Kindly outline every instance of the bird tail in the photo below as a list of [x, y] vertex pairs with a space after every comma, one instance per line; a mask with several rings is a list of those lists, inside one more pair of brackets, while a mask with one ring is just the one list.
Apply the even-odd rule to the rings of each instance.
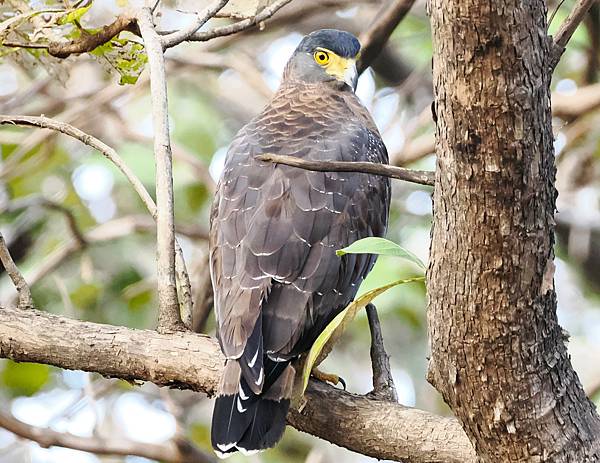
[[215, 405], [212, 418], [211, 441], [215, 453], [221, 458], [225, 458], [237, 451], [247, 455], [272, 447], [281, 439], [285, 429], [286, 417], [289, 407], [295, 372], [293, 366], [288, 362], [275, 362], [265, 357], [265, 382], [262, 393], [254, 393], [241, 373], [239, 363], [235, 360], [228, 360], [224, 372]]

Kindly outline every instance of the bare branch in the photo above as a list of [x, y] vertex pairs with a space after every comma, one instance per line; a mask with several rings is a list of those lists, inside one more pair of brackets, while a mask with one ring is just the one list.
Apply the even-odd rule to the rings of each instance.
[[377, 56], [385, 45], [394, 30], [410, 10], [416, 0], [391, 0], [389, 4], [383, 6], [381, 10], [375, 15], [375, 19], [368, 29], [360, 35], [361, 49], [361, 56], [357, 66], [358, 72], [361, 73], [366, 69]]
[[173, 440], [163, 444], [154, 444], [138, 442], [120, 438], [81, 437], [70, 433], [55, 431], [49, 428], [44, 428], [30, 425], [18, 420], [11, 415], [0, 411], [0, 427], [5, 429], [20, 437], [31, 440], [37, 443], [43, 448], [57, 446], [90, 452], [99, 455], [119, 455], [123, 456], [132, 455], [139, 456], [150, 459], [172, 463], [205, 463], [214, 462], [215, 460], [200, 450], [186, 439]]
[[14, 262], [10, 254], [2, 233], [0, 233], [0, 261], [16, 288], [19, 296], [19, 308], [31, 308], [34, 307], [30, 289], [26, 281]]
[[570, 13], [560, 27], [559, 30], [554, 38], [553, 47], [550, 60], [551, 68], [555, 68], [566, 48], [566, 46], [577, 28], [582, 21], [589, 10], [596, 0], [578, 0]]
[[[157, 220], [157, 206], [141, 182], [125, 163], [115, 150], [98, 139], [82, 131], [71, 125], [41, 116], [22, 116], [0, 115], [0, 125], [11, 125], [32, 126], [54, 130], [70, 136], [97, 150], [113, 163], [125, 176], [131, 184], [154, 219]], [[176, 253], [175, 264], [180, 279], [180, 283], [184, 289], [182, 303], [185, 312], [192, 312], [192, 299], [186, 295], [191, 294], [189, 278], [181, 249], [178, 245], [173, 247]], [[80, 248], [71, 244], [65, 252], [67, 256], [62, 253], [56, 256], [57, 260], [61, 258], [60, 262]], [[171, 184], [172, 191], [172, 176], [169, 176]]]
[[115, 150], [98, 139], [69, 124], [65, 123], [41, 116], [0, 115], [0, 125], [8, 125], [33, 126], [53, 130], [68, 135], [95, 149], [112, 162], [126, 177], [140, 197], [142, 201], [153, 216], [156, 216], [156, 206], [153, 200], [141, 182], [125, 163]]
[[[35, 310], [22, 311], [5, 307], [0, 313], [0, 356], [18, 361], [45, 363], [63, 368], [97, 372], [105, 376], [153, 382], [159, 385], [202, 391], [210, 395], [214, 394], [225, 361], [216, 339], [186, 331], [164, 334], [150, 331], [78, 321]], [[475, 463], [475, 452], [456, 419], [441, 417], [397, 404], [358, 396], [325, 385], [312, 382], [306, 394], [307, 404], [302, 413], [292, 412], [288, 416], [289, 423], [301, 430], [363, 454], [382, 459], [402, 460], [408, 463]]]
[[85, 238], [81, 230], [78, 225], [73, 212], [68, 208], [54, 201], [49, 200], [35, 195], [17, 199], [10, 202], [5, 209], [9, 211], [13, 211], [26, 208], [36, 207], [36, 206], [45, 208], [59, 212], [64, 216], [70, 231], [72, 235], [82, 248], [85, 244]]
[[331, 172], [358, 172], [368, 174], [379, 175], [402, 180], [423, 185], [434, 186], [434, 173], [432, 172], [407, 169], [390, 165], [366, 162], [326, 161], [314, 161], [302, 159], [291, 156], [270, 154], [258, 154], [256, 158], [262, 161], [277, 163], [312, 171]]
[[398, 401], [397, 393], [391, 372], [389, 357], [385, 350], [380, 323], [376, 308], [373, 304], [369, 303], [366, 307], [366, 311], [368, 319], [371, 336], [371, 347], [370, 352], [373, 374], [373, 390], [369, 395], [375, 398], [382, 399], [394, 402]]
[[226, 26], [218, 27], [209, 31], [203, 32], [197, 32], [191, 35], [188, 40], [193, 41], [207, 41], [219, 37], [231, 35], [248, 29], [258, 25], [275, 14], [279, 10], [292, 1], [293, 0], [278, 0], [262, 10], [255, 16]]
[[175, 237], [172, 162], [168, 117], [168, 103], [164, 56], [160, 37], [156, 32], [152, 20], [152, 14], [149, 8], [142, 8], [137, 15], [137, 20], [144, 42], [149, 64], [154, 137], [154, 149], [156, 168], [157, 226], [157, 268], [159, 309], [158, 324], [158, 329], [163, 331], [170, 330], [178, 330], [183, 328], [179, 308], [177, 293], [175, 263]]
[[166, 49], [175, 46], [189, 38], [193, 34], [197, 32], [203, 25], [223, 8], [228, 2], [228, 0], [217, 0], [206, 8], [202, 13], [196, 15], [196, 19], [190, 25], [185, 28], [162, 37], [161, 42], [163, 49]]
[[192, 331], [199, 333], [205, 332], [206, 324], [214, 304], [214, 297], [210, 273], [209, 254], [207, 246], [200, 257], [196, 259], [196, 267], [193, 273], [195, 281], [195, 287], [194, 308], [192, 320]]

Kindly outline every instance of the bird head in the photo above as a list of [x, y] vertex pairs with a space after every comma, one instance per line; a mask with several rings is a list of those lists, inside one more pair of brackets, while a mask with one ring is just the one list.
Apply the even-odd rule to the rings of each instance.
[[346, 85], [355, 91], [358, 77], [356, 63], [360, 50], [360, 43], [356, 37], [348, 32], [332, 29], [321, 29], [313, 32], [304, 37], [294, 52], [286, 67], [284, 78], [309, 83], [316, 83], [320, 82], [329, 83], [342, 87]]

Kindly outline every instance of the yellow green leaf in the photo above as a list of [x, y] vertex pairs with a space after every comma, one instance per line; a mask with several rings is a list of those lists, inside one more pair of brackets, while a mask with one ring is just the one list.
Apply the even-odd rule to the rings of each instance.
[[[356, 299], [351, 303], [331, 321], [319, 336], [311, 348], [307, 356], [304, 366], [302, 377], [302, 395], [306, 389], [312, 369], [319, 364], [330, 351], [335, 343], [341, 336], [350, 322], [353, 320], [357, 312], [368, 304], [378, 296], [389, 289], [402, 284], [424, 281], [424, 276], [405, 279], [401, 279], [380, 287], [371, 290], [365, 293]], [[325, 352], [325, 355], [320, 355]]]
[[344, 248], [336, 251], [337, 256], [342, 256], [345, 254], [371, 254], [395, 256], [404, 258], [414, 263], [423, 269], [427, 269], [425, 265], [416, 255], [397, 244], [384, 238], [378, 237], [368, 237], [356, 241]]

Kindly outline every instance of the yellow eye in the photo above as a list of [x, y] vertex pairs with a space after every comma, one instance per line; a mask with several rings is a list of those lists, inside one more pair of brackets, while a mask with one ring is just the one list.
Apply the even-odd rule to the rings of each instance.
[[317, 50], [314, 54], [314, 58], [316, 62], [318, 64], [323, 66], [328, 64], [330, 60], [330, 58], [329, 53], [326, 52], [322, 50]]

